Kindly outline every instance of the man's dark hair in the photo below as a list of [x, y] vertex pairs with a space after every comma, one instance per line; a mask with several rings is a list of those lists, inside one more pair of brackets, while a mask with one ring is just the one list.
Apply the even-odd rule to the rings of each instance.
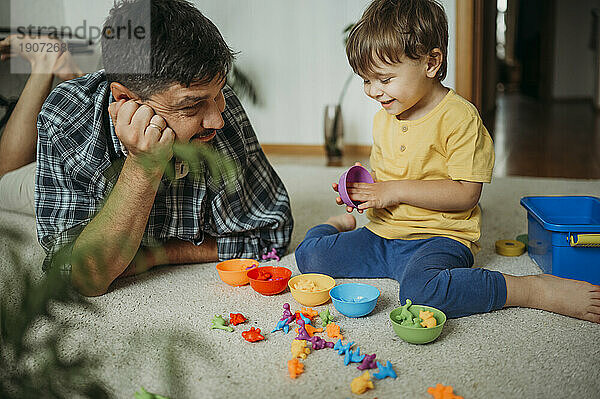
[[[102, 38], [102, 57], [108, 81], [120, 83], [145, 100], [154, 94], [164, 90], [173, 83], [179, 83], [187, 88], [193, 82], [207, 83], [216, 78], [225, 79], [231, 68], [234, 55], [215, 25], [190, 3], [184, 0], [123, 0], [112, 8], [105, 22]], [[150, 45], [142, 40], [123, 40], [115, 39], [115, 26], [150, 26], [150, 32], [145, 32], [146, 38], [150, 36]], [[146, 20], [150, 17], [150, 23]]]

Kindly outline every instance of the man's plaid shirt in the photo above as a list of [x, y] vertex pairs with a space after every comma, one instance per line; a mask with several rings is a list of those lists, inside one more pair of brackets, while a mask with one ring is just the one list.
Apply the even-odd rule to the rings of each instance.
[[[227, 105], [223, 115], [225, 125], [211, 142], [214, 149], [234, 161], [239, 174], [229, 179], [229, 191], [209, 173], [208, 166], [202, 163], [202, 173], [195, 175], [190, 174], [177, 180], [162, 179], [148, 220], [141, 246], [157, 246], [169, 239], [185, 240], [200, 245], [207, 234], [216, 238], [219, 259], [244, 258], [255, 258], [273, 248], [280, 254], [284, 253], [290, 242], [293, 223], [288, 194], [282, 182], [265, 157], [243, 107], [231, 89], [227, 87], [223, 90]], [[120, 165], [126, 155], [112, 125], [107, 109], [112, 96], [103, 70], [66, 82], [56, 87], [46, 100], [38, 117], [38, 137], [35, 201], [38, 240], [47, 253], [43, 268], [48, 269], [58, 249], [70, 251], [75, 240], [84, 228], [101, 208], [116, 183], [120, 170], [110, 165]], [[66, 271], [70, 270], [70, 264], [57, 265]], [[225, 168], [220, 162], [218, 168]]]

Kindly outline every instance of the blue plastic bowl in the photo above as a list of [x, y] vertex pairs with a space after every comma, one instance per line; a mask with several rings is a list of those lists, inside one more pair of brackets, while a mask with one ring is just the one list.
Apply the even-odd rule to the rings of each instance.
[[337, 286], [331, 289], [329, 293], [336, 310], [346, 316], [355, 318], [363, 316], [372, 312], [376, 305], [381, 292], [375, 287], [367, 284], [359, 283], [345, 283]]

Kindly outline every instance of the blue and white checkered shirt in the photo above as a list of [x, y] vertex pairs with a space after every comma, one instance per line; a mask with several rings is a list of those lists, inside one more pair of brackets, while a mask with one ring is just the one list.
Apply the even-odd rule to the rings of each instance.
[[[223, 90], [227, 105], [223, 115], [225, 125], [211, 142], [214, 149], [234, 162], [239, 174], [229, 178], [229, 190], [209, 173], [208, 166], [202, 163], [202, 173], [173, 180], [163, 177], [153, 204], [141, 245], [146, 246], [157, 246], [169, 239], [179, 239], [200, 245], [207, 234], [216, 238], [219, 259], [244, 258], [255, 258], [273, 248], [280, 254], [284, 253], [289, 245], [293, 224], [288, 194], [282, 182], [264, 155], [243, 107], [231, 89], [227, 87]], [[62, 83], [53, 90], [45, 102], [38, 118], [38, 137], [35, 200], [38, 239], [47, 254], [44, 264], [45, 271], [53, 262], [57, 251], [70, 251], [76, 238], [100, 209], [117, 181], [125, 154], [124, 149], [114, 131], [107, 109], [112, 96], [103, 70]], [[66, 271], [70, 271], [70, 263], [54, 265]], [[225, 164], [218, 162], [217, 167], [224, 171]]]

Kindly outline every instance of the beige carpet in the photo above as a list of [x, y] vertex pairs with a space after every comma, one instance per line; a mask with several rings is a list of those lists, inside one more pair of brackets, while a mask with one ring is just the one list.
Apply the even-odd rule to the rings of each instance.
[[[213, 264], [160, 268], [143, 275], [119, 281], [107, 295], [91, 300], [101, 310], [96, 314], [80, 309], [54, 309], [71, 326], [64, 344], [65, 356], [86, 350], [102, 359], [96, 371], [118, 398], [131, 398], [140, 385], [151, 391], [179, 398], [297, 398], [313, 397], [334, 398], [358, 397], [350, 392], [350, 381], [362, 373], [354, 365], [344, 366], [342, 356], [329, 349], [312, 352], [304, 362], [306, 371], [294, 381], [287, 376], [287, 365], [293, 334], [270, 333], [281, 315], [283, 303], [289, 302], [294, 310], [301, 308], [288, 291], [268, 298], [256, 293], [248, 286], [233, 288], [220, 282]], [[427, 387], [440, 383], [454, 386], [456, 393], [466, 398], [600, 398], [600, 325], [532, 309], [510, 309], [448, 321], [437, 342], [423, 346], [406, 344], [393, 334], [388, 314], [398, 303], [398, 285], [394, 280], [367, 280], [383, 292], [374, 312], [367, 317], [351, 319], [337, 313], [330, 303], [316, 308], [331, 310], [345, 337], [357, 343], [363, 353], [377, 353], [377, 360], [393, 362], [398, 379], [374, 380], [375, 389], [361, 396], [367, 398], [428, 398]], [[525, 211], [519, 204], [520, 196], [543, 194], [581, 194], [600, 195], [600, 182], [545, 179], [495, 178], [492, 184], [485, 187], [481, 202], [484, 212], [482, 250], [475, 265], [514, 274], [540, 273], [539, 268], [525, 255], [515, 258], [506, 258], [494, 254], [493, 245], [497, 239], [512, 238], [526, 231]], [[290, 193], [296, 222], [292, 248], [298, 244], [308, 228], [341, 211], [335, 204], [330, 185], [342, 173], [342, 169], [281, 164], [276, 166]], [[14, 226], [23, 231], [30, 242], [18, 247], [22, 259], [37, 271], [44, 255], [35, 242], [33, 218], [0, 212], [0, 225]], [[238, 326], [233, 333], [209, 329], [214, 314], [228, 316], [230, 312], [242, 312], [250, 323]], [[252, 344], [242, 340], [241, 331], [257, 326], [265, 333], [266, 340]], [[3, 238], [0, 244], [0, 268], [6, 267], [8, 247], [15, 245]], [[161, 365], [170, 358], [178, 359], [171, 378], [167, 378]], [[289, 254], [279, 263], [298, 273], [293, 254]]]

